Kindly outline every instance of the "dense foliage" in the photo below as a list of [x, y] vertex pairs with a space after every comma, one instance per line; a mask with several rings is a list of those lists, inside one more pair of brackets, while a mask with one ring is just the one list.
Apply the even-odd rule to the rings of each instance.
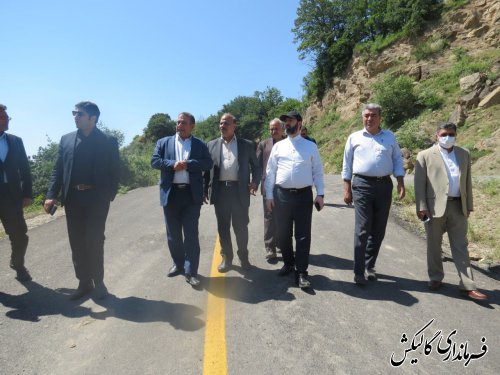
[[314, 68], [305, 78], [306, 98], [313, 101], [321, 100], [327, 89], [331, 87], [334, 77], [340, 76], [347, 66], [351, 58], [355, 46], [364, 43], [399, 32], [407, 36], [415, 35], [421, 31], [426, 21], [440, 14], [442, 0], [301, 0], [295, 22], [294, 32], [300, 58], [311, 58], [314, 62]]

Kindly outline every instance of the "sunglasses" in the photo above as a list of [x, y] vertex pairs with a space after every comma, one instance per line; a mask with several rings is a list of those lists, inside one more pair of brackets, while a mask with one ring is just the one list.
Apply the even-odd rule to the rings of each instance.
[[72, 115], [74, 116], [81, 117], [85, 115], [85, 112], [81, 111], [72, 111]]

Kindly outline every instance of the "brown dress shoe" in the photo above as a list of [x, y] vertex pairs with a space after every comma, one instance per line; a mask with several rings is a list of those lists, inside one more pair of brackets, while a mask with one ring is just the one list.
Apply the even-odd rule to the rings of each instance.
[[487, 300], [487, 296], [477, 290], [462, 290], [461, 293], [466, 297], [475, 301], [485, 301]]
[[428, 285], [428, 286], [431, 291], [435, 291], [439, 290], [442, 286], [442, 282], [440, 281], [435, 280], [431, 280]]

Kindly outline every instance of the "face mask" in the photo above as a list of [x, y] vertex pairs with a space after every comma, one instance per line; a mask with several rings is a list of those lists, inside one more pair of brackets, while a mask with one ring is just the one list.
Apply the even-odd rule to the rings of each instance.
[[455, 137], [453, 136], [446, 136], [438, 138], [440, 146], [444, 148], [449, 149], [453, 147], [455, 143]]

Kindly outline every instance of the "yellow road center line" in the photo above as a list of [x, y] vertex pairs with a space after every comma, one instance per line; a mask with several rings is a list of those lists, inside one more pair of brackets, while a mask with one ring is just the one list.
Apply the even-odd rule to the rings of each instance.
[[207, 314], [205, 334], [203, 375], [227, 375], [227, 359], [225, 327], [225, 301], [224, 294], [225, 284], [224, 275], [218, 272], [217, 267], [222, 260], [220, 253], [221, 249], [219, 239], [217, 236], [214, 252], [210, 275], [210, 281], [207, 306]]

